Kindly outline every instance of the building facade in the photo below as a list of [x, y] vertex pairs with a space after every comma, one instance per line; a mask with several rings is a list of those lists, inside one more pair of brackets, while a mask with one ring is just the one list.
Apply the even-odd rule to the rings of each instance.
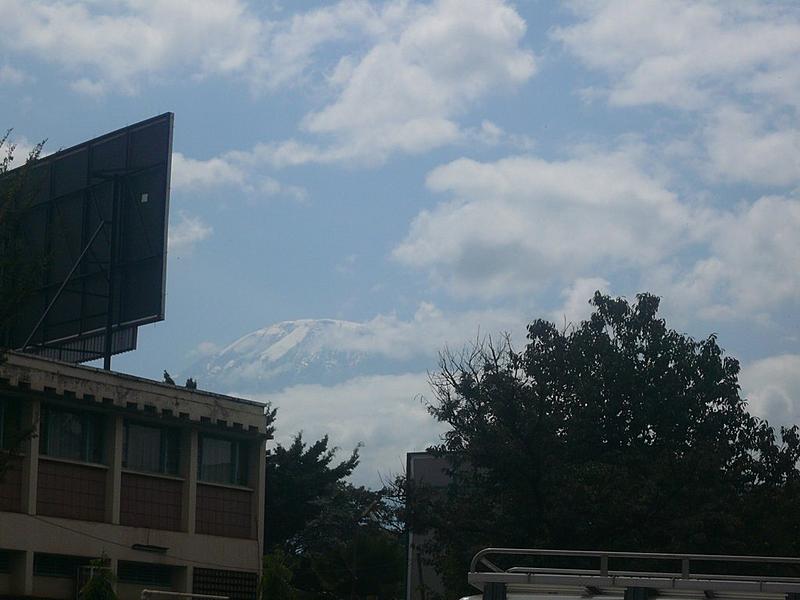
[[[0, 597], [73, 598], [90, 560], [103, 556], [116, 576], [119, 598], [139, 598], [142, 588], [227, 595], [233, 598], [255, 598], [261, 567], [263, 538], [266, 423], [263, 404], [17, 353], [7, 353], [0, 367], [0, 446], [5, 447], [0, 488]], [[27, 432], [34, 434], [20, 445], [14, 441]], [[7, 449], [17, 446], [19, 451], [9, 455]]]
[[[425, 544], [430, 541], [430, 535], [417, 533], [409, 531], [407, 541], [406, 578], [406, 600], [427, 600], [431, 598], [441, 597], [444, 593], [444, 586], [441, 578], [430, 563], [430, 558], [424, 551]], [[427, 452], [407, 452], [406, 474], [409, 481], [416, 486], [427, 486], [434, 489], [445, 489], [452, 479], [448, 471], [452, 466], [445, 457], [439, 457]]]

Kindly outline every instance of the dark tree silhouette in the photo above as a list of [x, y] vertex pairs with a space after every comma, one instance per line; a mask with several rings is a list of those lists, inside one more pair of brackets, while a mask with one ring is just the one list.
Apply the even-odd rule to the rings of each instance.
[[482, 546], [507, 546], [794, 555], [800, 550], [800, 511], [789, 509], [800, 501], [800, 442], [797, 426], [775, 432], [768, 423], [749, 414], [738, 384], [739, 362], [723, 353], [714, 335], [699, 341], [668, 328], [658, 316], [659, 298], [648, 294], [638, 295], [634, 303], [596, 293], [591, 302], [595, 310], [588, 320], [561, 330], [543, 319], [530, 323], [526, 350], [516, 353], [507, 342], [481, 344], [458, 356], [445, 353], [432, 380], [434, 395], [428, 411], [450, 427], [434, 452], [451, 458], [454, 478], [445, 493], [414, 493], [424, 510], [411, 510], [413, 528], [433, 535], [428, 548], [451, 590], [461, 590], [470, 555]]

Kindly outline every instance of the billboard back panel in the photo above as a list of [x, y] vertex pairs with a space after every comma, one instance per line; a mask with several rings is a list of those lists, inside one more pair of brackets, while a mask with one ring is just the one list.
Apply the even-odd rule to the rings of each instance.
[[[20, 219], [13, 234], [23, 239], [31, 260], [43, 266], [36, 287], [23, 298], [20, 313], [6, 329], [6, 344], [12, 348], [47, 354], [82, 358], [78, 361], [97, 359], [98, 337], [104, 337], [108, 324], [115, 333], [111, 346], [114, 352], [127, 351], [136, 340], [135, 327], [164, 319], [167, 231], [173, 120], [173, 113], [165, 113], [40, 159], [36, 163], [7, 172], [0, 182], [0, 201], [11, 202]], [[15, 178], [25, 177], [21, 189], [9, 197]]]

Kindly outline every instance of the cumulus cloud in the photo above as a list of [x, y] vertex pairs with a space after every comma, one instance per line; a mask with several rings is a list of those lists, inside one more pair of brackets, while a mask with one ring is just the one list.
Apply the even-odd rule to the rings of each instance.
[[719, 93], [726, 95], [732, 91], [763, 95], [772, 100], [797, 106], [800, 94], [788, 84], [800, 78], [800, 14], [792, 3], [745, 4], [726, 2], [698, 2], [693, 0], [628, 2], [624, 0], [614, 0], [607, 2], [580, 1], [570, 4], [579, 21], [569, 26], [556, 28], [552, 35], [588, 66], [605, 72], [612, 78], [606, 92], [611, 103], [618, 105], [663, 104], [685, 108], [696, 108], [707, 104]]
[[308, 195], [306, 189], [301, 186], [283, 183], [273, 177], [262, 173], [249, 161], [241, 161], [237, 152], [229, 153], [203, 160], [187, 157], [176, 151], [172, 157], [172, 170], [171, 183], [173, 190], [181, 192], [200, 192], [227, 186], [236, 186], [245, 193], [247, 198], [259, 198], [282, 197], [304, 203]]
[[[323, 40], [346, 38], [360, 42], [354, 51], [341, 53], [324, 83], [332, 99], [326, 105], [305, 115], [299, 127], [307, 137], [260, 144], [238, 158], [282, 167], [313, 163], [376, 164], [394, 153], [418, 153], [455, 142], [478, 139], [477, 133], [461, 126], [457, 119], [488, 95], [513, 88], [527, 81], [536, 72], [533, 54], [521, 45], [527, 26], [514, 9], [502, 0], [437, 0], [431, 3], [390, 2], [380, 11], [362, 3], [343, 3], [293, 18], [291, 27], [278, 36], [289, 52], [289, 66], [278, 70], [296, 75], [295, 70], [308, 63]], [[502, 132], [488, 124], [476, 132], [496, 143]]]
[[781, 197], [762, 197], [754, 203], [733, 210], [712, 212], [706, 220], [694, 224], [708, 243], [708, 251], [704, 256], [682, 268], [678, 265], [665, 263], [648, 278], [651, 287], [665, 293], [673, 304], [686, 310], [699, 310], [700, 317], [726, 319], [746, 314], [767, 317], [771, 309], [783, 304], [795, 302], [800, 295], [800, 274], [796, 268], [800, 261], [800, 244], [796, 235], [800, 224], [800, 201]]
[[578, 1], [571, 4], [578, 22], [554, 30], [552, 35], [585, 65], [608, 75], [607, 85], [583, 91], [588, 98], [606, 97], [613, 106], [659, 105], [681, 110], [692, 118], [696, 135], [690, 135], [692, 163], [703, 166], [701, 174], [710, 179], [766, 185], [795, 185], [800, 161], [800, 131], [796, 123], [800, 106], [800, 11], [794, 2], [744, 3], [679, 0], [671, 2], [613, 0], [609, 2]]
[[8, 51], [29, 53], [61, 66], [71, 73], [91, 73], [90, 77], [81, 76], [72, 83], [76, 91], [95, 94], [110, 91], [126, 93], [135, 92], [141, 79], [175, 70], [201, 77], [215, 74], [234, 75], [245, 78], [260, 71], [265, 24], [251, 14], [240, 0], [118, 0], [104, 4], [87, 0], [72, 2], [60, 0], [0, 0], [0, 11], [4, 16], [0, 25], [0, 42]]
[[572, 284], [560, 292], [563, 303], [559, 308], [551, 312], [551, 318], [555, 324], [570, 324], [577, 325], [590, 316], [593, 308], [589, 303], [595, 292], [609, 293], [610, 284], [607, 280], [597, 277], [577, 278]]
[[774, 426], [800, 424], [800, 354], [784, 354], [755, 361], [742, 369], [740, 376], [743, 396], [749, 400], [749, 408], [751, 413], [766, 419]]
[[[111, 93], [136, 93], [143, 82], [176, 75], [187, 77], [227, 76], [246, 80], [254, 90], [277, 90], [311, 81], [322, 92], [323, 104], [305, 115], [300, 124], [302, 138], [262, 143], [252, 150], [250, 159], [278, 166], [339, 162], [378, 163], [394, 152], [416, 153], [474, 137], [457, 119], [487, 96], [527, 81], [535, 72], [534, 54], [521, 46], [526, 23], [505, 0], [436, 0], [432, 2], [343, 0], [332, 5], [297, 13], [283, 20], [260, 18], [241, 0], [118, 0], [107, 3], [55, 0], [0, 0], [0, 11], [7, 16], [0, 25], [0, 43], [9, 51], [32, 54], [62, 67], [73, 79], [70, 86], [75, 92], [96, 97]], [[497, 141], [497, 130], [479, 132]]]
[[412, 318], [405, 321], [393, 314], [379, 315], [364, 323], [363, 327], [341, 330], [333, 343], [334, 347], [363, 352], [376, 353], [396, 359], [407, 359], [416, 356], [434, 357], [444, 346], [459, 347], [475, 340], [480, 335], [508, 333], [515, 334], [514, 340], [523, 341], [525, 317], [515, 310], [488, 309], [446, 313], [430, 302], [422, 302]]
[[206, 160], [200, 160], [187, 157], [176, 151], [172, 156], [171, 186], [177, 190], [205, 188], [212, 186], [231, 184], [243, 185], [245, 181], [245, 173], [241, 168], [232, 163], [224, 157], [216, 157]]
[[800, 182], [800, 128], [795, 120], [790, 119], [770, 125], [762, 115], [746, 112], [734, 106], [727, 106], [716, 111], [705, 131], [711, 171], [719, 178], [735, 182], [751, 182], [770, 185], [791, 185]]
[[278, 393], [248, 396], [258, 401], [269, 402], [278, 408], [276, 427], [276, 442], [287, 444], [296, 432], [303, 431], [304, 439], [310, 442], [328, 434], [332, 444], [341, 449], [340, 457], [344, 458], [359, 442], [364, 444], [361, 463], [351, 478], [355, 483], [378, 487], [381, 476], [400, 473], [405, 465], [405, 452], [424, 449], [428, 446], [437, 443], [444, 428], [428, 414], [422, 403], [422, 397], [429, 394], [427, 373], [396, 374], [358, 377], [334, 386], [301, 385], [288, 388]]
[[606, 154], [593, 154], [565, 161], [548, 161], [530, 156], [518, 156], [487, 163], [462, 158], [436, 169], [428, 175], [427, 184], [431, 190], [449, 194], [451, 198], [416, 216], [405, 240], [394, 249], [393, 256], [403, 264], [427, 270], [433, 279], [455, 294], [488, 297], [525, 293], [539, 289], [555, 281], [569, 281], [602, 264], [606, 273], [614, 268], [647, 266], [658, 262], [662, 256], [685, 242], [691, 212], [657, 179], [645, 173], [627, 152]]
[[181, 254], [190, 254], [195, 245], [211, 236], [213, 232], [213, 228], [205, 223], [198, 217], [181, 212], [177, 223], [170, 224], [168, 238], [168, 247], [170, 252]]

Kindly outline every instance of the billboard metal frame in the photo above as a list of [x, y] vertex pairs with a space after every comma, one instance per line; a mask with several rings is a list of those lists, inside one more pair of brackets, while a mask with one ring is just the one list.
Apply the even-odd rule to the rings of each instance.
[[[105, 369], [110, 369], [111, 355], [135, 349], [138, 325], [164, 320], [165, 300], [167, 237], [173, 124], [174, 116], [171, 112], [160, 115], [98, 137], [41, 159], [24, 168], [46, 168], [48, 193], [46, 202], [40, 203], [45, 211], [44, 223], [46, 231], [43, 243], [48, 250], [52, 245], [54, 235], [61, 235], [66, 240], [68, 227], [59, 213], [59, 202], [80, 194], [81, 224], [78, 233], [81, 237], [80, 251], [63, 279], [44, 282], [38, 290], [46, 306], [33, 327], [17, 349], [73, 362], [83, 362], [103, 357]], [[130, 273], [126, 270], [147, 263], [156, 265], [150, 267], [154, 273], [160, 270], [158, 309], [127, 320], [123, 318], [126, 299], [120, 285]], [[153, 247], [148, 235], [146, 221], [142, 214], [142, 204], [147, 201], [148, 193], [143, 193], [139, 202], [131, 197], [131, 183], [137, 176], [145, 178], [150, 174], [163, 184], [163, 230], [157, 233], [160, 247]], [[130, 168], [132, 136], [149, 128], [160, 134], [159, 127], [165, 127], [167, 138], [160, 160], [135, 168]], [[53, 181], [56, 162], [82, 152], [86, 153], [85, 185], [77, 190], [55, 195]], [[70, 284], [80, 287], [79, 291], [69, 290], [74, 295], [80, 294], [80, 309], [71, 318], [57, 324], [72, 323], [72, 334], [59, 336], [47, 334], [48, 317]], [[101, 170], [91, 170], [95, 158], [93, 152], [104, 144], [110, 144], [124, 136], [123, 167]], [[125, 236], [133, 235], [122, 230], [125, 215], [138, 219], [142, 240], [135, 241], [147, 249], [145, 254], [126, 263], [120, 255]], [[87, 298], [105, 303], [105, 311], [98, 313], [86, 314]], [[97, 195], [109, 191], [110, 186], [110, 215], [105, 215]], [[100, 291], [87, 289], [90, 283], [105, 279], [106, 289]], [[104, 317], [104, 325], [83, 329], [87, 319], [96, 321]], [[99, 222], [93, 229], [85, 227], [94, 214]], [[109, 256], [96, 256], [99, 243]], [[49, 230], [59, 222], [65, 229], [55, 232]], [[14, 171], [10, 171], [5, 177], [13, 176]], [[163, 181], [159, 178], [163, 169]]]

